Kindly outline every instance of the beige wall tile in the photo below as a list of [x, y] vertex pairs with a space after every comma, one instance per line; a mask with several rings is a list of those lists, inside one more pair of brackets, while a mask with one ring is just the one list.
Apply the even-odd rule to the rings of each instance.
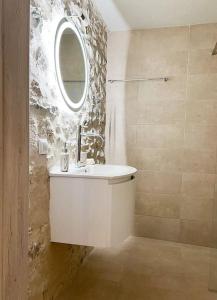
[[136, 142], [136, 128], [137, 130], [136, 126], [132, 125], [128, 125], [126, 128], [126, 137], [127, 145], [131, 147], [134, 146], [135, 148]]
[[210, 236], [211, 230], [211, 223], [209, 222], [203, 221], [185, 220], [181, 220], [180, 237], [180, 241], [184, 243], [189, 243], [193, 244], [206, 246], [210, 246], [211, 240], [211, 234]]
[[176, 195], [166, 194], [153, 194], [137, 193], [136, 202], [136, 214], [140, 215], [141, 214], [148, 216], [166, 217], [169, 218], [180, 218], [180, 209], [181, 199], [180, 195], [174, 194]]
[[186, 122], [189, 123], [203, 125], [209, 125], [207, 126], [213, 125], [217, 125], [217, 99], [208, 99], [206, 100], [190, 100], [186, 102]]
[[183, 150], [181, 149], [170, 148], [166, 149], [156, 148], [147, 148], [145, 149], [141, 147], [137, 148], [133, 147], [128, 149], [129, 161], [133, 163], [134, 163], [139, 170], [154, 171], [182, 171], [183, 154]]
[[212, 150], [216, 149], [217, 141], [217, 126], [207, 126], [193, 125], [189, 124], [186, 126], [185, 133], [185, 146], [189, 148], [193, 148], [201, 150], [204, 149], [208, 150]]
[[146, 118], [147, 116], [147, 104], [145, 102], [137, 101], [137, 105], [138, 105], [137, 109], [137, 113], [136, 122], [137, 125], [146, 124], [148, 123]]
[[178, 76], [181, 75], [186, 74], [187, 70], [187, 62], [188, 56], [186, 51], [178, 51], [174, 52], [174, 51], [167, 50], [166, 52], [160, 53], [162, 52], [151, 53], [150, 52], [148, 56], [144, 51], [144, 57], [140, 60], [141, 68], [141, 72], [143, 76], [149, 77], [170, 76], [174, 76], [174, 75]]
[[136, 236], [150, 237], [159, 239], [163, 239], [173, 241], [178, 241], [179, 237], [180, 229], [180, 223], [179, 219], [161, 218], [158, 217], [144, 216], [137, 215], [135, 221], [136, 222], [135, 227]]
[[138, 91], [139, 85], [137, 82], [134, 82], [130, 83], [126, 83], [125, 86], [124, 90], [125, 98], [125, 107], [127, 124], [130, 125], [136, 125], [137, 123], [139, 110], [140, 108], [138, 104]]
[[168, 100], [175, 101], [179, 100], [183, 101], [186, 97], [186, 88], [187, 84], [186, 80], [187, 76], [175, 76], [166, 82], [162, 81], [151, 81], [141, 82], [139, 85], [139, 89], [138, 100], [142, 102], [142, 106], [144, 102], [151, 102], [161, 100]]
[[[176, 28], [163, 28], [159, 30], [154, 29], [148, 30], [141, 30], [133, 31], [130, 37], [128, 51], [127, 69], [126, 76], [129, 77], [140, 77], [145, 75], [152, 76], [162, 74], [166, 75], [167, 74], [177, 74], [181, 73], [186, 72], [186, 63], [183, 62], [187, 59], [182, 57], [187, 55], [182, 53], [187, 49], [188, 39], [188, 31], [186, 27], [178, 27]], [[170, 50], [170, 55], [168, 54], [168, 50]]]
[[201, 220], [207, 221], [211, 221], [212, 217], [213, 205], [213, 199], [201, 198], [200, 196], [196, 197], [188, 196], [184, 196], [182, 197], [181, 206], [181, 219], [203, 221]]
[[216, 151], [211, 151], [207, 150], [201, 151], [195, 149], [187, 148], [189, 149], [177, 148], [164, 148], [166, 149], [158, 148], [147, 148], [137, 147], [128, 148], [128, 154], [129, 162], [134, 165], [140, 170], [151, 171], [161, 171], [170, 172], [168, 171], [177, 172], [205, 173], [216, 174]]
[[139, 145], [148, 148], [157, 148], [174, 147], [176, 148], [182, 146], [184, 141], [184, 128], [176, 126], [168, 125], [141, 125], [137, 127], [137, 141], [136, 139], [137, 145]]
[[[126, 66], [125, 77], [127, 79], [139, 78], [143, 78], [144, 75], [143, 72], [141, 59], [136, 53], [135, 48], [130, 55], [131, 51], [130, 49], [128, 53], [128, 61]], [[129, 58], [132, 54], [133, 55], [133, 59]], [[138, 49], [140, 49], [139, 47]]]
[[[190, 51], [189, 58], [189, 74], [204, 74], [217, 73], [217, 56], [213, 56], [212, 53], [212, 49], [206, 49], [204, 50], [196, 50]], [[213, 47], [214, 49], [214, 45], [213, 43]]]
[[207, 99], [217, 99], [217, 84], [216, 86], [217, 78], [217, 74], [201, 74], [199, 75], [190, 75], [189, 77], [188, 86], [188, 90], [187, 94], [189, 99], [196, 99], [200, 100]]
[[164, 99], [166, 100], [159, 100], [151, 102], [151, 101], [147, 103], [139, 101], [138, 102], [139, 105], [137, 121], [138, 124], [183, 124], [185, 120], [185, 102], [183, 101], [176, 101], [168, 100]]
[[191, 49], [213, 49], [217, 40], [217, 24], [205, 24], [201, 25], [195, 25], [190, 27], [190, 45]]
[[143, 51], [143, 52], [147, 53], [168, 52], [168, 50], [173, 51], [183, 51], [188, 49], [189, 43], [188, 35], [189, 33], [189, 29], [186, 25], [186, 27], [172, 27], [152, 29], [136, 31], [137, 35], [138, 43]]
[[136, 145], [128, 145], [127, 150], [127, 164], [138, 169], [140, 168], [139, 164], [138, 155], [138, 149], [134, 146]]
[[194, 197], [198, 197], [213, 198], [214, 196], [214, 188], [215, 184], [216, 176], [215, 174], [209, 174], [189, 173], [184, 173], [182, 177], [182, 193], [185, 195]]
[[138, 172], [137, 185], [137, 190], [138, 192], [151, 193], [161, 193], [172, 194], [179, 193], [181, 189], [181, 174], [177, 173], [156, 172], [140, 171]]
[[126, 82], [125, 84], [124, 82], [125, 97], [126, 103], [137, 100], [138, 96], [139, 82]]
[[188, 148], [190, 149], [184, 149], [183, 152], [183, 161], [182, 168], [183, 172], [204, 173], [216, 173], [216, 152], [217, 151], [213, 150], [202, 151], [198, 149], [192, 149]]
[[131, 125], [137, 125], [138, 121], [138, 119], [139, 109], [138, 104], [136, 100], [131, 102], [130, 102], [126, 104], [126, 109], [125, 111], [126, 115], [125, 115], [126, 117], [128, 126]]

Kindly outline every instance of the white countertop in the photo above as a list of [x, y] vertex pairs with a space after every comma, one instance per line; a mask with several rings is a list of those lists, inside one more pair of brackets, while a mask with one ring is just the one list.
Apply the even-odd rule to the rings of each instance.
[[137, 169], [133, 167], [120, 165], [103, 165], [97, 164], [95, 165], [89, 165], [84, 167], [78, 168], [73, 165], [69, 167], [69, 172], [62, 172], [61, 173], [59, 165], [54, 167], [49, 170], [50, 177], [65, 177], [84, 178], [90, 178], [107, 179], [109, 180], [114, 179], [118, 179], [135, 175], [137, 173]]

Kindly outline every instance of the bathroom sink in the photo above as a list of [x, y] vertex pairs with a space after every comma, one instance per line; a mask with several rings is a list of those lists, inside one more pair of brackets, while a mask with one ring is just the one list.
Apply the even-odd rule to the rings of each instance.
[[53, 177], [57, 176], [70, 177], [80, 178], [81, 177], [89, 178], [108, 179], [120, 179], [126, 177], [133, 176], [138, 171], [134, 168], [129, 166], [115, 165], [103, 165], [98, 164], [94, 165], [90, 165], [85, 167], [77, 168], [75, 166], [71, 166], [68, 173], [61, 172], [59, 167], [55, 167], [50, 170], [50, 176]]
[[50, 170], [50, 210], [51, 242], [99, 247], [111, 247], [118, 246], [133, 233], [135, 197], [135, 175], [137, 171], [135, 168], [127, 166], [109, 165], [93, 165], [81, 168], [77, 168], [72, 165], [68, 173], [59, 172], [60, 167], [55, 167]]

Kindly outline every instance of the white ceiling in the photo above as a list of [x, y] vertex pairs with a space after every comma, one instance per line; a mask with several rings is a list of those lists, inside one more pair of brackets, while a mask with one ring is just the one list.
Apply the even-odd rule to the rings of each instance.
[[178, 26], [209, 23], [217, 23], [217, 0], [92, 0], [98, 8], [110, 31], [119, 31], [133, 29], [152, 28], [161, 27]]

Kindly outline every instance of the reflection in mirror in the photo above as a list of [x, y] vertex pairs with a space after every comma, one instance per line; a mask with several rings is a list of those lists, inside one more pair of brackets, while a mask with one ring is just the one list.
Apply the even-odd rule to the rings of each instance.
[[60, 89], [62, 93], [64, 99], [66, 103], [72, 110], [77, 111], [81, 108], [86, 98], [88, 86], [88, 68], [86, 52], [84, 43], [82, 38], [76, 26], [66, 20], [62, 20], [57, 30], [55, 50], [55, 59], [57, 76]]
[[60, 47], [60, 66], [62, 78], [64, 85], [66, 91], [69, 97], [73, 102], [78, 103], [82, 97], [84, 92], [85, 82], [85, 67], [83, 55], [80, 43], [76, 35], [72, 30], [68, 28], [63, 33], [61, 38]]

